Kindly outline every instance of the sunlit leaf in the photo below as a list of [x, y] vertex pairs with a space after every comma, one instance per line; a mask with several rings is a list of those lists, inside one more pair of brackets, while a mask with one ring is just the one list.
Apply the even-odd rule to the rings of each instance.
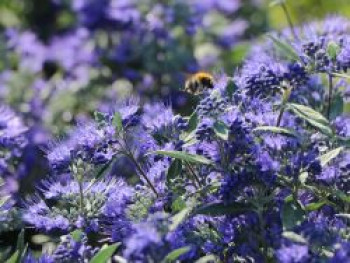
[[212, 255], [207, 255], [205, 256], [204, 256], [195, 261], [195, 263], [214, 263], [219, 262], [218, 258], [216, 256]]
[[169, 228], [170, 231], [172, 231], [176, 229], [189, 215], [192, 209], [193, 208], [187, 207], [176, 214], [171, 218], [171, 222], [172, 222]]
[[158, 150], [148, 153], [149, 154], [155, 154], [168, 156], [173, 158], [181, 160], [192, 163], [196, 163], [200, 164], [211, 165], [212, 163], [210, 160], [204, 157], [199, 155], [191, 154], [179, 151], [172, 151]]
[[326, 49], [328, 55], [332, 60], [336, 60], [337, 56], [340, 51], [340, 46], [339, 48], [338, 44], [333, 41], [330, 41], [328, 44], [327, 49], [327, 51]]
[[123, 127], [122, 121], [122, 117], [120, 113], [119, 112], [115, 112], [114, 114], [112, 123], [114, 127], [115, 127], [117, 132], [118, 132], [122, 131]]
[[81, 240], [83, 233], [81, 229], [76, 229], [78, 230], [75, 230], [72, 232], [70, 234], [75, 241], [77, 242], [81, 241]]
[[321, 166], [325, 166], [332, 160], [338, 156], [344, 149], [344, 147], [339, 147], [319, 157], [319, 159]]
[[298, 243], [307, 244], [307, 240], [302, 236], [294, 232], [290, 231], [286, 231], [282, 233], [282, 235], [283, 237], [288, 239], [294, 242]]
[[314, 110], [309, 107], [303, 105], [291, 103], [290, 103], [286, 105], [288, 106], [288, 108], [292, 111], [299, 117], [303, 119], [309, 123], [311, 125], [316, 128], [321, 132], [329, 136], [333, 136], [333, 132], [330, 126], [330, 124], [328, 120], [320, 113]]
[[179, 248], [174, 250], [171, 252], [164, 258], [163, 263], [170, 263], [174, 262], [181, 256], [185, 254], [189, 251], [190, 251], [190, 246], [186, 246], [186, 247]]
[[273, 126], [261, 126], [256, 128], [252, 131], [257, 132], [270, 132], [285, 135], [287, 136], [298, 137], [298, 134], [294, 131], [290, 129]]
[[118, 243], [111, 245], [101, 249], [90, 261], [89, 263], [105, 263], [112, 257], [116, 250], [121, 244], [122, 243]]
[[309, 203], [309, 204], [305, 206], [305, 210], [310, 211], [314, 211], [318, 210], [323, 206], [328, 203], [324, 201], [319, 202]]

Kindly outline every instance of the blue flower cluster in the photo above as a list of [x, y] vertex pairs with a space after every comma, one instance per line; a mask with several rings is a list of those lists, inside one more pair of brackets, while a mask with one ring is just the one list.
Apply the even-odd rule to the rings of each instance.
[[[265, 41], [255, 43], [241, 69], [232, 74], [215, 78], [214, 87], [194, 97], [197, 101], [190, 116], [179, 115], [169, 104], [158, 101], [144, 101], [143, 97], [126, 96], [102, 105], [83, 105], [97, 108], [93, 118], [81, 117], [76, 127], [51, 145], [43, 144], [47, 135], [29, 125], [44, 124], [42, 118], [56, 119], [50, 112], [33, 111], [37, 107], [55, 106], [51, 96], [72, 95], [72, 99], [111, 80], [109, 74], [119, 74], [129, 80], [116, 81], [113, 85], [126, 87], [136, 78], [135, 85], [148, 89], [142, 81], [166, 83], [171, 77], [150, 65], [141, 65], [142, 72], [132, 71], [136, 63], [147, 63], [151, 54], [161, 61], [178, 59], [167, 48], [176, 43], [181, 30], [195, 37], [196, 32], [206, 27], [206, 16], [214, 11], [230, 18], [240, 6], [240, 1], [171, 1], [170, 6], [160, 3], [151, 5], [146, 1], [104, 0], [100, 2], [78, 0], [68, 1], [54, 0], [56, 8], [67, 8], [76, 14], [77, 30], [43, 43], [31, 32], [8, 31], [9, 45], [19, 57], [19, 68], [26, 68], [23, 82], [33, 81], [33, 91], [29, 110], [25, 101], [18, 107], [31, 112], [21, 118], [6, 106], [0, 107], [0, 235], [19, 231], [17, 245], [0, 254], [1, 258], [10, 258], [17, 262], [157, 262], [348, 262], [350, 258], [350, 119], [349, 102], [346, 98], [350, 78], [347, 74], [350, 64], [350, 22], [347, 18], [333, 16], [321, 21], [294, 28], [298, 38], [288, 30], [271, 34]], [[31, 181], [35, 188], [32, 192], [20, 193], [20, 182], [33, 173], [29, 164], [34, 162], [26, 154], [33, 145], [40, 145], [48, 163], [43, 178], [37, 177]], [[218, 44], [226, 46], [233, 43], [237, 32], [233, 24], [225, 24], [226, 29], [215, 38]], [[1, 79], [9, 85], [17, 71], [2, 72]], [[41, 73], [53, 74], [40, 80], [32, 77]], [[150, 48], [146, 54], [138, 51], [137, 46]], [[66, 111], [63, 118], [72, 119], [71, 113]], [[113, 93], [113, 88], [102, 91]], [[180, 14], [189, 19], [179, 19]], [[122, 67], [114, 68], [116, 62]]]

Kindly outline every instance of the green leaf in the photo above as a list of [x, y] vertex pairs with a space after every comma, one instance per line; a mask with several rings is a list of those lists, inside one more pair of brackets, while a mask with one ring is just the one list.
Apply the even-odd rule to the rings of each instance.
[[16, 252], [13, 254], [12, 255], [9, 259], [7, 259], [5, 263], [17, 263], [20, 258], [20, 253], [17, 249]]
[[191, 154], [179, 151], [172, 151], [159, 150], [155, 151], [147, 153], [147, 155], [152, 154], [164, 155], [167, 156], [184, 161], [192, 163], [195, 163], [209, 165], [213, 164], [210, 160], [204, 157], [199, 155]]
[[342, 200], [343, 202], [350, 203], [350, 196], [339, 190], [335, 190], [334, 192], [333, 190], [333, 194], [338, 198]]
[[113, 259], [116, 260], [112, 262], [123, 263], [128, 263], [128, 261], [124, 258], [118, 255], [114, 255], [116, 256], [113, 256]]
[[116, 161], [117, 157], [118, 156], [114, 156], [114, 157], [101, 167], [96, 173], [94, 177], [96, 180], [102, 178], [106, 175], [108, 174], [108, 172], [112, 170], [114, 162]]
[[283, 226], [285, 230], [290, 230], [294, 228], [296, 226], [302, 223], [305, 217], [305, 213], [300, 204], [293, 201], [291, 202], [285, 202], [283, 206], [282, 214], [282, 218]]
[[333, 97], [331, 110], [330, 115], [330, 119], [334, 119], [343, 113], [344, 109], [344, 102], [343, 97], [342, 95], [338, 93], [339, 94], [335, 94], [337, 95]]
[[294, 242], [298, 243], [307, 244], [307, 240], [302, 236], [294, 232], [290, 231], [286, 231], [282, 233], [282, 235], [283, 237], [288, 239]]
[[174, 262], [181, 256], [189, 251], [190, 251], [190, 246], [186, 246], [186, 247], [179, 248], [174, 250], [171, 252], [164, 258], [163, 263], [169, 263]]
[[254, 129], [253, 132], [270, 132], [284, 135], [289, 136], [298, 137], [298, 134], [294, 131], [290, 129], [283, 128], [274, 126], [261, 126]]
[[169, 229], [171, 231], [175, 230], [188, 216], [190, 213], [192, 209], [193, 208], [188, 207], [175, 214], [171, 219], [171, 223]]
[[286, 1], [284, 0], [271, 0], [270, 4], [269, 2], [269, 7], [273, 7], [279, 5], [280, 5]]
[[77, 242], [81, 241], [82, 235], [83, 233], [81, 229], [76, 229], [78, 230], [75, 230], [72, 232], [70, 234], [75, 241]]
[[238, 88], [235, 82], [231, 79], [229, 79], [226, 87], [226, 91], [229, 98], [231, 98], [233, 94]]
[[210, 204], [204, 205], [194, 210], [194, 215], [198, 214], [202, 214], [207, 215], [214, 216], [229, 215], [227, 214], [234, 215], [238, 215], [253, 210], [253, 207], [247, 204], [237, 203], [223, 204], [225, 203], [212, 203]]
[[99, 252], [91, 259], [89, 263], [104, 263], [111, 258], [116, 250], [121, 244], [122, 243], [118, 243], [111, 245], [104, 248], [101, 248]]
[[340, 73], [336, 73], [334, 72], [333, 71], [332, 76], [343, 78], [350, 79], [350, 75]]
[[327, 50], [326, 50], [328, 55], [333, 61], [336, 60], [337, 56], [340, 51], [340, 47], [333, 41], [332, 41], [328, 43]]
[[167, 176], [167, 180], [168, 184], [170, 183], [171, 179], [173, 179], [177, 178], [180, 174], [182, 170], [182, 161], [178, 159], [174, 159], [176, 160], [173, 160], [168, 170]]
[[278, 50], [284, 55], [288, 58], [295, 61], [299, 61], [300, 59], [299, 55], [297, 53], [291, 45], [290, 45], [286, 42], [275, 37], [271, 35], [267, 35], [267, 37], [271, 39], [277, 49]]
[[215, 122], [213, 127], [216, 135], [223, 140], [227, 141], [229, 136], [229, 130], [228, 126], [224, 123], [220, 121], [216, 121], [218, 122]]
[[322, 167], [326, 166], [329, 162], [338, 156], [344, 149], [344, 147], [339, 147], [323, 155], [318, 158]]
[[106, 119], [106, 115], [103, 113], [96, 111], [94, 113], [94, 118], [97, 123], [100, 124], [100, 125], [105, 123]]
[[292, 111], [299, 117], [303, 119], [309, 123], [312, 126], [316, 128], [321, 132], [329, 136], [333, 136], [333, 132], [330, 126], [329, 122], [323, 115], [309, 107], [303, 105], [291, 103], [289, 103], [290, 104], [287, 104], [288, 108]]
[[0, 207], [2, 207], [10, 198], [10, 196], [2, 196], [4, 197], [0, 197]]
[[305, 184], [309, 175], [307, 171], [302, 172], [299, 176], [299, 181], [303, 184]]
[[17, 240], [16, 249], [21, 252], [23, 252], [23, 251], [25, 248], [25, 241], [24, 237], [25, 231], [26, 230], [22, 229], [19, 234]]
[[24, 257], [27, 250], [27, 245], [25, 243], [25, 236], [24, 238], [25, 233], [24, 229], [22, 229], [19, 234], [17, 240], [16, 248], [16, 252], [18, 252], [18, 254], [15, 262], [18, 263], [22, 262], [23, 257]]
[[171, 206], [172, 210], [172, 212], [178, 212], [186, 208], [186, 203], [183, 197], [184, 196], [180, 196], [178, 197], [173, 201]]
[[123, 130], [122, 117], [120, 113], [119, 112], [115, 112], [115, 114], [114, 114], [112, 123], [114, 127], [115, 127], [117, 132], [119, 132]]
[[343, 103], [343, 113], [349, 114], [350, 112], [350, 102], [346, 102], [348, 103]]
[[315, 211], [319, 209], [326, 204], [328, 203], [324, 201], [320, 201], [322, 202], [317, 202], [311, 203], [305, 206], [305, 210], [310, 211]]
[[198, 116], [196, 112], [193, 112], [189, 118], [188, 123], [188, 129], [185, 131], [188, 133], [190, 133], [196, 129], [199, 122]]
[[344, 218], [350, 220], [350, 214], [340, 213], [341, 214], [336, 214], [337, 218], [338, 217]]
[[207, 255], [205, 256], [204, 256], [195, 261], [195, 263], [208, 263], [219, 262], [218, 258], [216, 256], [212, 255]]

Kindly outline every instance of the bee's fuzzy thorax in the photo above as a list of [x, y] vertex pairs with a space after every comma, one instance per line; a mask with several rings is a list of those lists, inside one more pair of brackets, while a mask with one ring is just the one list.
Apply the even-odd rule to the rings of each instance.
[[187, 80], [185, 84], [185, 91], [195, 95], [202, 93], [204, 90], [208, 89], [212, 89], [214, 86], [214, 78], [210, 73], [202, 72], [197, 72], [187, 79]]

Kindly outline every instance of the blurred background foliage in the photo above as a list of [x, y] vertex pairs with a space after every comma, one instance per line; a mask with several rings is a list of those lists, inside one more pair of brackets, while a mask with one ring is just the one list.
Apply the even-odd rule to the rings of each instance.
[[[79, 16], [84, 10], [77, 11], [73, 6], [98, 4], [95, 9], [96, 13], [88, 14], [90, 18], [98, 17], [99, 8], [118, 1], [32, 0], [0, 0], [0, 29], [5, 34], [0, 34], [0, 70], [13, 70], [10, 77], [4, 76], [6, 88], [10, 88], [12, 92], [2, 91], [1, 98], [29, 118], [24, 121], [30, 126], [39, 123], [56, 136], [64, 133], [80, 119], [90, 118], [96, 108], [109, 107], [116, 99], [126, 97], [133, 93], [145, 100], [156, 98], [161, 98], [171, 103], [178, 112], [186, 114], [190, 112], [191, 98], [181, 93], [185, 79], [189, 74], [198, 70], [206, 70], [219, 74], [223, 71], [231, 75], [240, 65], [255, 39], [269, 31], [286, 27], [287, 22], [281, 6], [270, 6], [271, 0], [245, 0], [232, 2], [240, 2], [238, 9], [231, 13], [213, 11], [210, 15], [210, 26], [191, 35], [186, 30], [189, 22], [196, 27], [198, 22], [185, 8], [178, 10], [180, 16], [179, 20], [165, 25], [173, 38], [170, 42], [156, 32], [151, 34], [138, 50], [137, 31], [130, 40], [128, 29], [122, 28], [108, 28], [108, 25], [94, 25], [82, 23]], [[23, 60], [23, 55], [8, 51], [7, 33], [9, 29], [18, 31], [14, 38], [20, 46], [26, 44], [25, 52], [34, 52], [29, 64], [40, 62], [42, 54], [40, 49], [57, 42], [57, 48], [65, 48], [65, 42], [74, 46], [74, 39], [81, 39], [79, 45], [94, 46], [98, 51], [91, 54], [91, 61], [86, 61], [78, 55], [77, 72], [72, 73], [64, 66], [65, 60], [72, 50], [66, 51], [56, 50], [55, 62], [43, 60], [43, 70], [34, 74], [18, 70]], [[331, 13], [350, 16], [350, 4], [348, 0], [288, 0], [287, 4], [294, 23], [298, 24], [318, 18], [322, 18]], [[135, 2], [147, 20], [149, 11], [151, 15], [157, 15], [157, 10], [152, 10], [153, 6], [148, 4], [174, 5], [176, 1], [170, 0], [159, 1], [146, 0]], [[88, 31], [81, 34], [73, 30], [86, 26]], [[74, 74], [78, 75], [78, 81], [69, 79]], [[24, 32], [34, 33], [34, 40], [32, 35], [23, 36]], [[57, 90], [57, 86], [65, 86], [68, 88]], [[40, 101], [32, 102], [35, 97], [40, 97]], [[94, 56], [98, 56], [98, 63], [94, 62]], [[94, 11], [94, 6], [90, 7], [89, 12]], [[127, 42], [123, 44], [124, 36]], [[87, 67], [80, 70], [80, 66]], [[44, 86], [46, 88], [34, 88]]]
[[[288, 8], [291, 14], [293, 21], [297, 21], [297, 23], [301, 23], [312, 20], [316, 19], [320, 19], [324, 18], [328, 14], [337, 14], [346, 16], [350, 16], [350, 2], [347, 0], [289, 0], [288, 3]], [[284, 15], [283, 11], [280, 7], [276, 6], [272, 8], [267, 8], [268, 20], [269, 24], [272, 29], [280, 29], [288, 26], [287, 22]]]
[[[45, 36], [52, 34], [56, 30], [64, 30], [74, 23], [74, 16], [65, 10], [57, 10], [54, 5], [54, 2], [45, 0], [0, 0], [0, 24], [2, 28], [16, 26], [16, 27], [37, 26], [39, 31]], [[307, 21], [311, 19], [321, 18], [330, 13], [334, 13], [346, 16], [350, 16], [350, 4], [348, 0], [297, 0], [293, 1], [288, 1], [288, 7], [293, 19], [299, 23]], [[268, 19], [269, 28], [279, 29], [288, 26], [282, 9], [277, 6], [270, 8], [270, 0], [262, 0], [258, 2], [263, 2]], [[250, 23], [265, 24], [264, 18], [254, 13], [250, 18]]]

